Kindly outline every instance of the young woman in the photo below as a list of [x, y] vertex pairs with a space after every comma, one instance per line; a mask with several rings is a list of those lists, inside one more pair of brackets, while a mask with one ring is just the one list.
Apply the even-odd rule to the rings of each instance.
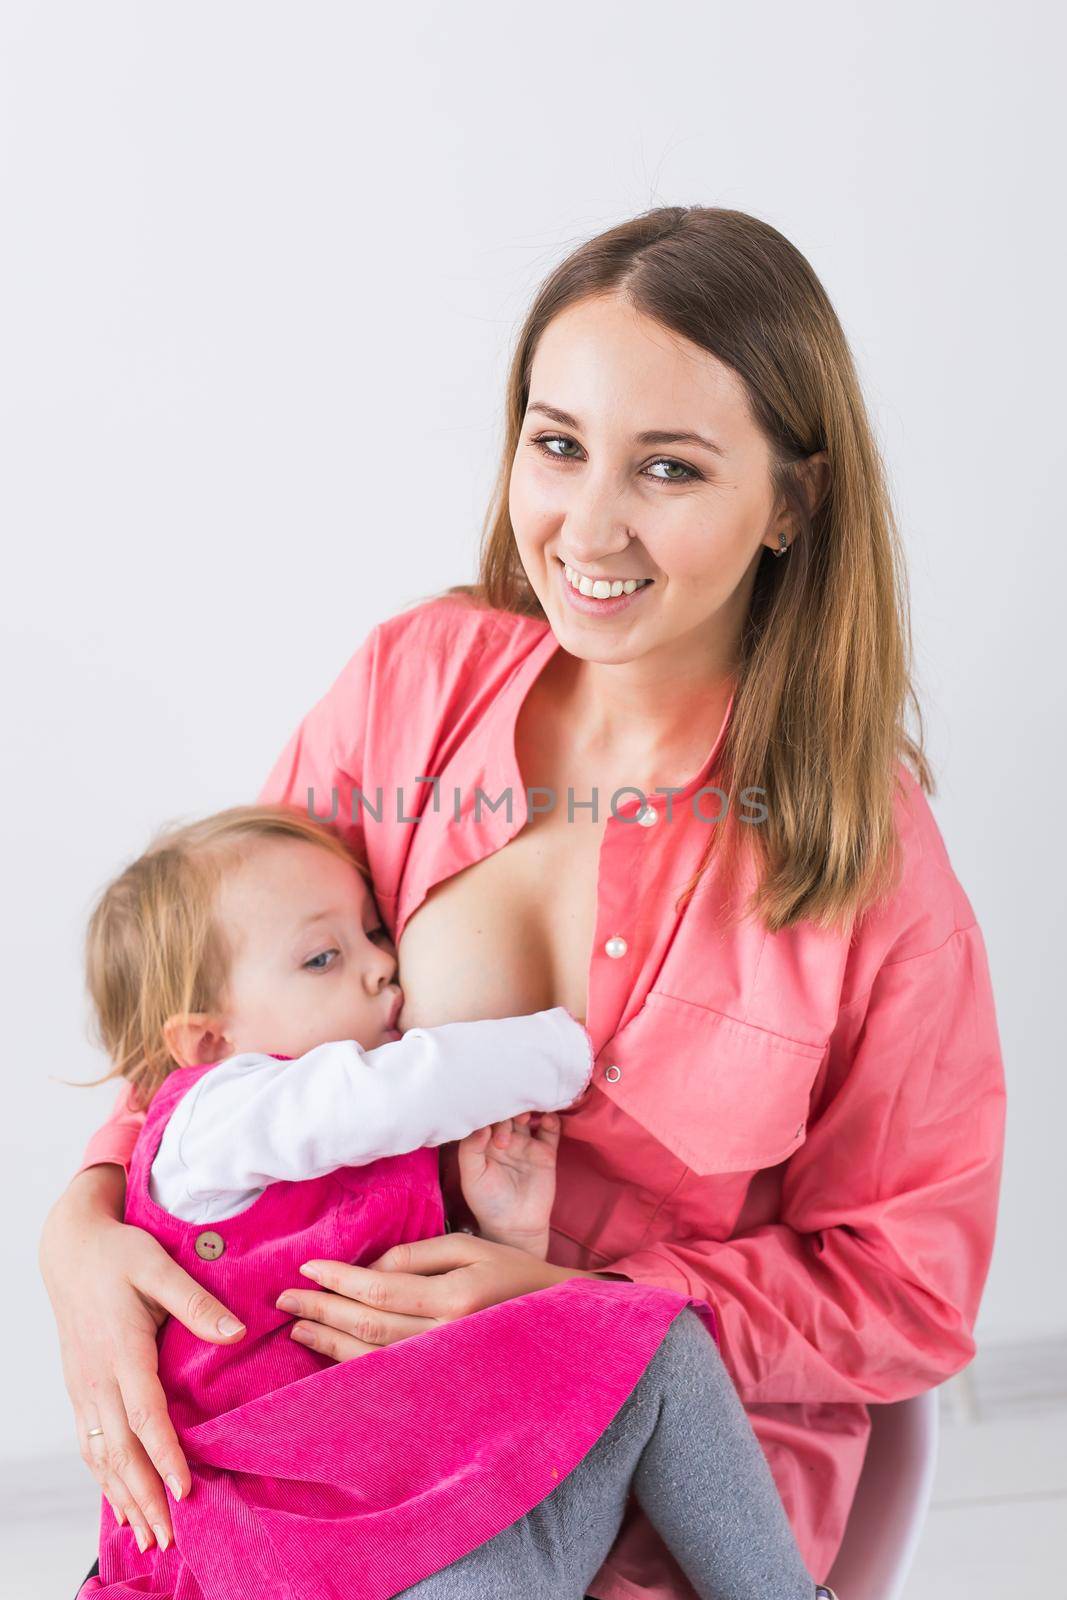
[[[530, 1261], [468, 1232], [453, 1173], [445, 1172], [454, 1232], [391, 1249], [369, 1268], [319, 1263], [315, 1288], [296, 1296], [294, 1336], [339, 1361], [580, 1273], [666, 1286], [708, 1299], [716, 1313], [723, 1357], [769, 1461], [809, 1569], [824, 1578], [840, 1543], [866, 1446], [868, 1403], [903, 1399], [964, 1367], [989, 1260], [1001, 1163], [1004, 1079], [984, 941], [924, 796], [934, 788], [922, 747], [903, 726], [914, 696], [902, 558], [879, 460], [844, 333], [809, 263], [778, 231], [740, 212], [666, 206], [585, 243], [548, 276], [521, 329], [508, 385], [504, 453], [477, 584], [425, 602], [376, 626], [282, 752], [259, 797], [333, 812], [365, 859], [406, 976], [403, 1028], [565, 1006], [588, 1027], [597, 1054], [589, 1090], [564, 1116], [548, 1261]], [[121, 1101], [48, 1221], [41, 1248], [84, 1455], [122, 1515], [169, 1530], [168, 1499], [190, 1483], [155, 1377], [155, 1330], [168, 1313], [206, 1340], [240, 1339], [241, 1327], [147, 1236], [118, 1222], [136, 1118]], [[687, 1582], [635, 1505], [590, 1590], [602, 1600], [682, 1600]]]

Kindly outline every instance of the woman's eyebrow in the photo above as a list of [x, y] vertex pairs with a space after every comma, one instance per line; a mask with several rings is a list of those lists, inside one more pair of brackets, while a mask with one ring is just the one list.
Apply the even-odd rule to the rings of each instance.
[[[721, 457], [725, 457], [726, 451], [713, 440], [691, 431], [679, 430], [646, 430], [634, 435], [634, 442], [645, 445], [662, 445], [676, 443], [691, 443], [699, 445]], [[538, 411], [563, 426], [580, 431], [582, 426], [577, 418], [566, 412], [543, 402], [532, 402], [527, 409], [531, 412]]]

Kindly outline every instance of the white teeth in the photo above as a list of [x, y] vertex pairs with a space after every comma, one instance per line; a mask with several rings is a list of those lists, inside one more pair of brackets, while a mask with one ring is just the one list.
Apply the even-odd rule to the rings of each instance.
[[618, 597], [624, 594], [631, 594], [651, 581], [647, 579], [635, 580], [592, 580], [585, 576], [581, 576], [565, 564], [565, 576], [572, 587], [585, 596], [601, 599]]

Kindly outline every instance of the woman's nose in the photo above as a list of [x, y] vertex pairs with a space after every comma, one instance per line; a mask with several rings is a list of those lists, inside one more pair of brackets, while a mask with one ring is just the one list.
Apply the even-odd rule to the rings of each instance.
[[627, 550], [633, 534], [627, 524], [616, 519], [609, 510], [600, 515], [592, 512], [579, 518], [569, 518], [562, 531], [558, 554], [564, 561], [579, 567], [593, 567], [610, 560]]
[[615, 479], [589, 472], [580, 487], [572, 486], [574, 493], [567, 503], [568, 508], [562, 528], [559, 554], [565, 560], [573, 560], [574, 564], [590, 566], [608, 560], [626, 550], [633, 535], [630, 524], [624, 513], [624, 493]]

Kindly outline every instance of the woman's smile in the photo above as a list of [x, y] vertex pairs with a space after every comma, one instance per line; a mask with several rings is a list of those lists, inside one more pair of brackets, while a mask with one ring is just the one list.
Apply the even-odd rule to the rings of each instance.
[[654, 585], [654, 580], [641, 580], [641, 585], [629, 593], [624, 592], [616, 596], [599, 597], [581, 593], [569, 579], [565, 565], [557, 560], [558, 581], [570, 606], [584, 615], [602, 617], [613, 616], [637, 603]]

